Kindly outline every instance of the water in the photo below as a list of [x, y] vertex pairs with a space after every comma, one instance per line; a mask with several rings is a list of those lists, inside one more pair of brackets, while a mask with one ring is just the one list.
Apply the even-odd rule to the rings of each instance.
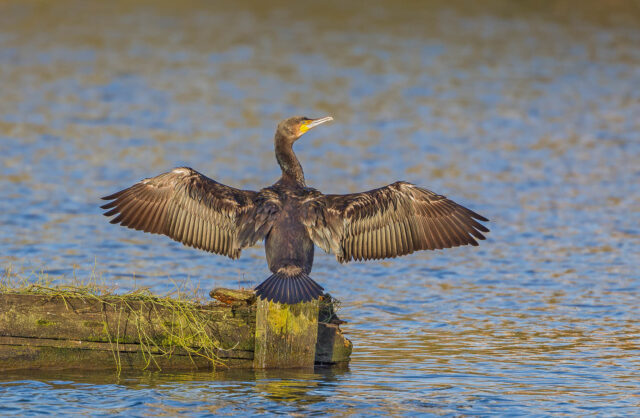
[[94, 276], [122, 292], [142, 285], [163, 294], [184, 283], [205, 291], [216, 286], [254, 286], [268, 275], [261, 246], [245, 251], [238, 262], [201, 253], [166, 239], [109, 225], [98, 208], [100, 197], [177, 166], [188, 165], [227, 185], [255, 189], [271, 183], [280, 175], [273, 156], [272, 137], [277, 121], [295, 114], [335, 117], [335, 122], [311, 132], [295, 145], [309, 184], [327, 193], [364, 191], [402, 178], [441, 193], [491, 218], [489, 239], [479, 247], [420, 253], [394, 260], [338, 265], [333, 257], [317, 252], [313, 277], [341, 301], [344, 330], [355, 345], [352, 361], [347, 370], [191, 373], [184, 374], [140, 373], [129, 375], [33, 372], [0, 376], [0, 415], [48, 413], [69, 415], [292, 414], [380, 415], [425, 413], [455, 415], [516, 414], [633, 415], [640, 405], [640, 316], [638, 312], [640, 243], [640, 11], [635, 3], [615, 2], [552, 2], [543, 8], [531, 2], [490, 1], [477, 6], [453, 2], [372, 2], [365, 5], [228, 3], [116, 2], [103, 3], [7, 1], [0, 5], [0, 261], [4, 270], [31, 278], [45, 272], [62, 283]]

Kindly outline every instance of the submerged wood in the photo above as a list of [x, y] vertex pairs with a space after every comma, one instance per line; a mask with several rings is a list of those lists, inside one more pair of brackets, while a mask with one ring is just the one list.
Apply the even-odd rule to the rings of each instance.
[[[26, 294], [10, 293], [0, 294], [0, 371], [23, 369], [62, 369], [71, 368], [94, 369], [158, 369], [169, 370], [192, 369], [210, 369], [215, 367], [246, 368], [254, 367], [254, 354], [256, 343], [256, 302], [251, 291], [245, 292], [217, 289], [226, 301], [200, 305], [177, 301], [168, 307], [165, 301], [151, 298], [119, 297], [65, 296], [64, 292], [53, 294]], [[317, 322], [316, 334], [323, 337], [309, 342], [317, 353], [313, 362], [321, 364], [347, 364], [351, 350], [351, 343], [339, 332], [332, 336], [325, 336], [335, 324]], [[336, 352], [328, 347], [335, 345], [336, 335], [343, 349]], [[332, 303], [330, 297], [325, 303]]]

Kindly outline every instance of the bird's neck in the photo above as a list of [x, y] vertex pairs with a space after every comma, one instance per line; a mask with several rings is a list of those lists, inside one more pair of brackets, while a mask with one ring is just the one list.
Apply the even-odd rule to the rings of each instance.
[[285, 182], [292, 182], [301, 186], [304, 187], [306, 186], [302, 167], [292, 148], [292, 141], [291, 141], [277, 133], [275, 139], [275, 148], [276, 158], [282, 170], [282, 176], [281, 180]]

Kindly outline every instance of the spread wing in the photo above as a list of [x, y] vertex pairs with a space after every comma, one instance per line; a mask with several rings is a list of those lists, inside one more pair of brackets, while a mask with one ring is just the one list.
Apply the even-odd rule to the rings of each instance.
[[186, 245], [232, 258], [238, 258], [242, 248], [252, 245], [260, 238], [264, 228], [256, 225], [255, 217], [256, 207], [254, 203], [256, 192], [236, 189], [219, 183], [190, 168], [182, 167], [142, 181], [124, 190], [102, 198], [112, 201], [101, 207], [110, 210], [103, 214], [109, 216], [118, 215], [109, 222], [147, 232], [166, 235]]
[[338, 261], [364, 260], [394, 257], [412, 253], [418, 250], [449, 248], [468, 244], [478, 246], [476, 239], [486, 239], [481, 232], [489, 232], [487, 228], [477, 221], [489, 221], [482, 216], [440, 195], [406, 182], [397, 182], [384, 187], [361, 193], [341, 195], [325, 195], [317, 201], [321, 204], [305, 224], [314, 243], [326, 251], [335, 253]]

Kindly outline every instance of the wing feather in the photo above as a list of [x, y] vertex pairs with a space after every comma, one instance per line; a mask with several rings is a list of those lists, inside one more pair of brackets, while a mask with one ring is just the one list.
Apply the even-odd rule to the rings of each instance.
[[391, 257], [393, 254], [397, 254], [397, 249], [396, 245], [397, 241], [396, 234], [396, 223], [392, 223], [388, 225], [389, 237], [389, 244]]
[[148, 221], [148, 213], [152, 207], [152, 202], [143, 202], [139, 207], [137, 215], [132, 216], [132, 224], [136, 230], [143, 230], [145, 225]]
[[135, 185], [103, 198], [110, 201], [102, 206], [106, 216], [116, 216], [109, 222], [152, 233], [163, 234], [186, 245], [235, 258], [240, 255], [240, 250], [253, 244], [262, 237], [259, 230], [244, 237], [242, 244], [238, 238], [238, 232], [242, 226], [254, 232], [256, 205], [254, 201], [257, 193], [253, 191], [240, 190], [219, 183], [189, 168], [181, 167], [155, 177], [143, 180]]
[[402, 242], [403, 248], [402, 253], [410, 253], [411, 249], [410, 244], [410, 238], [409, 231], [407, 231], [407, 226], [403, 219], [399, 219], [399, 225], [401, 229], [402, 237]]
[[153, 214], [156, 210], [158, 206], [155, 202], [148, 202], [145, 208], [144, 212], [142, 212], [140, 216], [141, 220], [138, 230], [147, 230], [151, 229], [151, 225], [153, 221]]

